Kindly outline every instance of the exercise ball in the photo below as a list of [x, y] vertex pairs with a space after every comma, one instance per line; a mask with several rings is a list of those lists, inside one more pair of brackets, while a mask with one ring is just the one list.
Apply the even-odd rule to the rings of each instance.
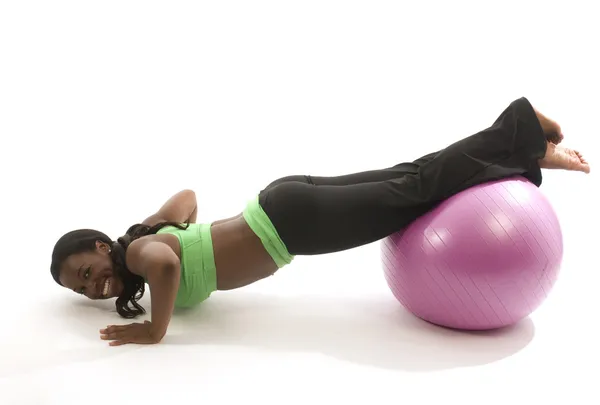
[[543, 303], [557, 280], [563, 255], [562, 233], [558, 219], [549, 201], [535, 185], [520, 176], [477, 185], [455, 194], [398, 232], [382, 240], [380, 253], [386, 281], [396, 299], [412, 314], [430, 323], [449, 328], [467, 330], [489, 330], [511, 325], [528, 316]]

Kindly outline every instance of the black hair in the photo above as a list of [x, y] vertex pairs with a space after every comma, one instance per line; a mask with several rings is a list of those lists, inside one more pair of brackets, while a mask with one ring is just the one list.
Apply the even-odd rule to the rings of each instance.
[[[113, 241], [105, 234], [99, 231], [91, 229], [82, 229], [71, 231], [63, 235], [55, 244], [50, 268], [51, 274], [56, 282], [62, 286], [59, 277], [62, 264], [71, 255], [96, 249], [96, 242], [99, 241], [111, 246], [110, 256], [113, 262], [116, 275], [123, 281], [124, 289], [116, 301], [116, 311], [124, 318], [133, 318], [145, 313], [145, 309], [137, 302], [143, 297], [145, 290], [145, 280], [140, 276], [129, 271], [126, 264], [126, 251], [131, 242], [146, 235], [155, 234], [162, 228], [166, 226], [172, 226], [182, 229], [187, 229], [189, 223], [184, 226], [178, 223], [166, 221], [152, 226], [137, 224], [130, 227], [124, 235]], [[131, 309], [129, 304], [133, 305]]]

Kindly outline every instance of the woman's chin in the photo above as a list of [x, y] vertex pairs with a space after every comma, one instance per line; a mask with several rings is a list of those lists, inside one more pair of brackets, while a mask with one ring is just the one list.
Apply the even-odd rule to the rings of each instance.
[[111, 298], [117, 298], [121, 295], [123, 290], [123, 286], [120, 281], [117, 281], [116, 285], [114, 287], [111, 292], [110, 297]]

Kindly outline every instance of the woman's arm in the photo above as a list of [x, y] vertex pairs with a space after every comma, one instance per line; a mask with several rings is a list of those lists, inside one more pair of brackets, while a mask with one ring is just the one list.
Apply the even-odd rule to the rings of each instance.
[[132, 343], [143, 344], [150, 344], [159, 343], [166, 334], [173, 310], [179, 285], [180, 271], [180, 262], [178, 257], [172, 249], [165, 243], [153, 241], [147, 241], [143, 237], [131, 243], [126, 253], [126, 260], [127, 266], [132, 272], [145, 278], [149, 285], [151, 293], [151, 321], [144, 321], [144, 323], [134, 323], [126, 325], [110, 325], [100, 330], [101, 339], [110, 341], [110, 346], [115, 346]]
[[195, 193], [191, 190], [187, 189], [181, 191], [169, 198], [157, 212], [144, 220], [141, 224], [152, 226], [158, 223], [168, 221], [168, 222], [187, 223], [193, 223], [196, 221], [197, 213], [197, 202]]
[[180, 274], [180, 262], [178, 257], [172, 249], [166, 243], [139, 239], [131, 243], [127, 251], [127, 265], [131, 271], [142, 276], [148, 281], [151, 297], [151, 325], [150, 329], [152, 338], [159, 342], [166, 334], [173, 310], [176, 297], [179, 286]]

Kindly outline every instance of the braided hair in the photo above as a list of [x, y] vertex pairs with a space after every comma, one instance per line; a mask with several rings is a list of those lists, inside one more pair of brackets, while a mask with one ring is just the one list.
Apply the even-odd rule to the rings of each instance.
[[113, 241], [105, 234], [99, 231], [91, 229], [82, 229], [71, 231], [63, 235], [57, 242], [52, 253], [52, 259], [50, 269], [52, 276], [57, 283], [62, 286], [59, 279], [61, 266], [69, 256], [83, 252], [95, 250], [97, 240], [111, 246], [110, 255], [116, 275], [122, 280], [124, 288], [116, 301], [116, 311], [124, 318], [134, 318], [147, 312], [138, 302], [143, 296], [145, 292], [145, 278], [131, 272], [126, 266], [126, 250], [133, 241], [147, 235], [155, 234], [165, 226], [172, 226], [186, 230], [189, 224], [184, 225], [174, 222], [165, 221], [152, 226], [137, 224], [130, 227], [124, 235]]

